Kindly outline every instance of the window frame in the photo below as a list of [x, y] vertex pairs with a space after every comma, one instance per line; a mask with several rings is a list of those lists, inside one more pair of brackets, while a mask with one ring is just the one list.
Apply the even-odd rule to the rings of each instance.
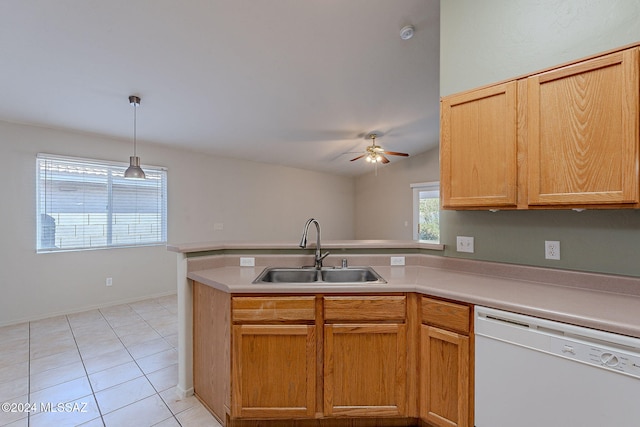
[[[114, 205], [113, 201], [114, 181], [112, 174], [113, 170], [122, 170], [123, 174], [129, 164], [127, 163], [107, 160], [59, 155], [46, 153], [36, 153], [36, 204], [35, 208], [36, 218], [36, 254], [67, 252], [127, 248], [136, 247], [163, 246], [167, 245], [168, 213], [168, 169], [162, 166], [146, 165], [140, 165], [144, 170], [154, 174], [160, 174], [159, 188], [161, 193], [160, 200], [161, 205], [159, 209], [160, 223], [159, 241], [147, 241], [139, 243], [126, 243], [114, 244], [112, 240], [113, 236], [113, 223]], [[107, 244], [92, 246], [77, 246], [65, 248], [49, 247], [42, 247], [42, 226], [41, 215], [46, 213], [42, 211], [42, 199], [45, 195], [41, 187], [41, 165], [42, 161], [58, 161], [72, 163], [106, 169], [110, 172], [105, 182], [107, 189], [108, 208], [106, 214], [108, 219], [107, 228], [107, 233], [111, 238], [107, 237]], [[136, 180], [129, 180], [133, 184]]]
[[[420, 241], [419, 236], [419, 210], [420, 192], [431, 192], [440, 199], [440, 181], [431, 181], [429, 182], [425, 182], [409, 184], [413, 192], [413, 204], [412, 208], [413, 216], [413, 240]], [[424, 241], [431, 243], [440, 244], [440, 239], [438, 242], [432, 241]]]

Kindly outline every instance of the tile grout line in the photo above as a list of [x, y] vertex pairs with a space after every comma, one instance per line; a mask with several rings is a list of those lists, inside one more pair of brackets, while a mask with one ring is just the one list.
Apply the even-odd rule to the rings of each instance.
[[[105, 331], [111, 331], [115, 336], [124, 349], [140, 372], [152, 388], [153, 392], [150, 396], [136, 400], [125, 405], [110, 412], [114, 412], [121, 409], [148, 398], [157, 396], [169, 413], [169, 417], [159, 421], [154, 425], [163, 423], [172, 420], [179, 426], [184, 425], [178, 420], [177, 415], [189, 409], [185, 408], [175, 413], [161, 394], [170, 390], [171, 386], [161, 391], [158, 387], [171, 383], [164, 380], [164, 373], [158, 376], [158, 386], [157, 386], [150, 380], [150, 376], [156, 373], [171, 367], [175, 364], [171, 364], [155, 369], [154, 365], [162, 366], [163, 357], [151, 361], [152, 363], [147, 367], [155, 370], [151, 372], [145, 372], [139, 363], [139, 359], [141, 359], [165, 352], [175, 352], [178, 350], [167, 337], [171, 337], [175, 336], [171, 323], [176, 314], [172, 312], [172, 305], [166, 305], [154, 298], [149, 305], [136, 307], [134, 304], [124, 304], [124, 306], [139, 318], [131, 326], [138, 324], [142, 327], [147, 327], [161, 338], [159, 342], [159, 348], [166, 348], [163, 350], [153, 351], [149, 354], [145, 354], [145, 340], [139, 343], [135, 340], [130, 343], [130, 346], [140, 344], [144, 344], [140, 347], [142, 356], [138, 357], [134, 357], [129, 348], [122, 339], [127, 335], [122, 336], [116, 332], [114, 325], [118, 323], [117, 320], [122, 320], [123, 316], [127, 320], [125, 314], [117, 312], [111, 316], [115, 323], [111, 323], [103, 311], [106, 307], [102, 309], [96, 309], [96, 313], [100, 315], [94, 319], [79, 317], [72, 322], [70, 315], [64, 315], [64, 320], [60, 319], [63, 323], [54, 322], [53, 326], [57, 333], [61, 333], [60, 326], [66, 326], [71, 334], [74, 346], [82, 364], [83, 372], [83, 376], [89, 384], [90, 392], [86, 397], [92, 397], [98, 410], [98, 416], [89, 420], [83, 421], [83, 423], [100, 421], [106, 427], [105, 416], [109, 414], [104, 412], [98, 402], [96, 395], [97, 392], [90, 379], [86, 362], [89, 359], [82, 352], [79, 347], [80, 328], [84, 331], [83, 326], [86, 325], [91, 326], [89, 321], [104, 322], [109, 326]], [[26, 330], [27, 350], [27, 402], [31, 401], [35, 378], [32, 378], [33, 368], [33, 362], [34, 338], [42, 337], [42, 333], [34, 337], [34, 331], [38, 331], [40, 327], [36, 328], [32, 321], [28, 321]], [[26, 421], [26, 426], [29, 427], [35, 425], [33, 416], [39, 413], [29, 411], [22, 420]], [[90, 331], [88, 337], [95, 336], [99, 338], [99, 333]], [[43, 373], [48, 370], [57, 369], [57, 365], [42, 370]], [[64, 404], [73, 401], [71, 398], [64, 398]], [[122, 333], [127, 334], [126, 325], [121, 325], [125, 327]], [[155, 328], [152, 324], [158, 324], [160, 329]], [[102, 369], [98, 372], [113, 368], [113, 367]], [[167, 375], [171, 375], [171, 371], [167, 369]], [[115, 384], [105, 389], [106, 390], [119, 384]], [[52, 386], [51, 385], [42, 388], [42, 390]], [[48, 326], [48, 324], [43, 324], [43, 327]], [[61, 384], [68, 381], [64, 380]], [[165, 333], [160, 332], [162, 329]]]
[[95, 396], [95, 391], [91, 383], [87, 369], [84, 360], [83, 356], [79, 348], [75, 333], [74, 332], [73, 328], [67, 314], [65, 317], [69, 326], [75, 344], [85, 373], [86, 378], [92, 393], [93, 398], [99, 413], [103, 426], [105, 426], [103, 415], [100, 407]]
[[[125, 344], [125, 347], [135, 362], [143, 373], [143, 374], [152, 387], [163, 403], [167, 408], [171, 414], [173, 419], [177, 422], [179, 426], [183, 426], [182, 425], [164, 399], [160, 395], [160, 391], [158, 391], [153, 383], [149, 379], [146, 372], [143, 371], [138, 364], [136, 358], [130, 353], [128, 349]], [[171, 348], [175, 350], [175, 348], [165, 339], [164, 335], [155, 329], [135, 308], [128, 304], [136, 313], [136, 314], [140, 316], [144, 322], [160, 336], [163, 340], [169, 344]], [[159, 305], [168, 312], [167, 308], [163, 304], [157, 303]], [[162, 422], [167, 421], [166, 420], [160, 421]], [[154, 354], [161, 353], [159, 352]], [[160, 423], [155, 423], [158, 424]]]
[[[160, 422], [163, 422], [172, 417], [181, 427], [181, 424], [171, 409], [160, 395], [160, 393], [149, 379], [146, 372], [140, 366], [137, 359], [131, 353], [128, 347], [125, 345], [120, 336], [114, 329], [110, 322], [104, 315], [100, 309], [97, 309], [105, 320], [124, 348], [133, 360], [133, 361], [140, 370], [153, 389], [167, 409], [172, 416]], [[126, 305], [133, 310], [142, 320], [146, 324], [158, 334], [172, 349], [176, 350], [171, 344], [167, 342], [163, 335], [158, 332], [153, 326], [149, 324], [145, 318], [141, 316], [137, 310], [129, 304]], [[141, 398], [140, 400], [128, 404], [119, 409], [129, 406], [142, 400]], [[164, 308], [166, 311], [166, 308], [160, 304], [157, 304]], [[151, 355], [160, 353], [160, 352], [151, 354]], [[106, 425], [103, 419], [103, 424]]]
[[[28, 326], [27, 335], [28, 343], [27, 347], [28, 353], [28, 367], [27, 388], [27, 402], [32, 403], [30, 402], [31, 398], [31, 323], [33, 322], [28, 322]], [[27, 415], [27, 427], [30, 427], [31, 419], [31, 411]]]

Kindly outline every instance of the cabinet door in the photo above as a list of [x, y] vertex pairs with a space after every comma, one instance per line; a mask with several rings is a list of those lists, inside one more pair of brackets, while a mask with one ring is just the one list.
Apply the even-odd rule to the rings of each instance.
[[517, 203], [517, 133], [516, 81], [443, 98], [441, 105], [441, 150], [440, 155], [442, 204], [444, 208], [479, 207], [515, 207]]
[[346, 325], [325, 325], [324, 390], [324, 410], [326, 416], [404, 416], [406, 404], [406, 326], [402, 324], [360, 324]]
[[278, 418], [288, 418], [311, 417], [315, 416], [316, 342], [315, 326], [307, 325], [234, 325], [233, 330], [232, 383], [232, 417]]
[[215, 415], [220, 420], [224, 420], [230, 401], [230, 356], [229, 352], [230, 334], [230, 295], [224, 292], [194, 281], [193, 288], [193, 370], [194, 392], [198, 397]]
[[639, 93], [638, 48], [633, 48], [530, 77], [528, 81], [528, 129], [529, 205], [620, 204], [638, 202], [638, 107]]
[[443, 427], [470, 427], [469, 384], [470, 375], [469, 354], [469, 337], [444, 330], [432, 326], [422, 325], [421, 336], [420, 415], [424, 420], [436, 426]]

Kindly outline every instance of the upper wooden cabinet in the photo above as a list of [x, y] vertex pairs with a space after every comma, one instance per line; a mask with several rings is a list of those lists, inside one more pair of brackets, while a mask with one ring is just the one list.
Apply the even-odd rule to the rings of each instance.
[[578, 204], [614, 204], [638, 202], [638, 106], [639, 95], [638, 48], [627, 50], [529, 77], [527, 81], [528, 93], [528, 131], [529, 205]]
[[441, 174], [442, 204], [444, 208], [471, 207], [511, 207], [516, 205], [516, 189], [517, 185], [516, 164], [516, 81], [444, 98], [441, 104], [441, 156], [440, 160]]
[[639, 168], [640, 61], [638, 46], [625, 49], [559, 67], [508, 82], [442, 98], [441, 104], [441, 191], [443, 208], [462, 209], [531, 209], [640, 207], [638, 178]]

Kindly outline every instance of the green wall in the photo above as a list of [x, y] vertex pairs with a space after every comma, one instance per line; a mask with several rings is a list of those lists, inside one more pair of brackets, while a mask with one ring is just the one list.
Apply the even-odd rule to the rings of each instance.
[[[587, 210], [582, 212], [566, 211], [499, 211], [494, 213], [486, 211], [442, 211], [441, 216], [442, 239], [446, 246], [445, 256], [462, 257], [502, 262], [637, 276], [640, 276], [640, 210]], [[475, 253], [469, 254], [455, 252], [457, 235], [474, 236]], [[544, 255], [544, 240], [560, 240], [561, 260], [545, 260]]]
[[[548, 0], [526, 1], [502, 0], [443, 0], [441, 4], [441, 28], [440, 93], [446, 95], [506, 79], [631, 43], [640, 41], [640, 0]], [[588, 210], [583, 212], [563, 211], [444, 211], [441, 218], [442, 240], [446, 247], [445, 255], [511, 263], [618, 274], [640, 276], [640, 210]], [[544, 260], [544, 240], [559, 240], [561, 245], [561, 261]], [[456, 235], [474, 236], [475, 254], [456, 253]]]

